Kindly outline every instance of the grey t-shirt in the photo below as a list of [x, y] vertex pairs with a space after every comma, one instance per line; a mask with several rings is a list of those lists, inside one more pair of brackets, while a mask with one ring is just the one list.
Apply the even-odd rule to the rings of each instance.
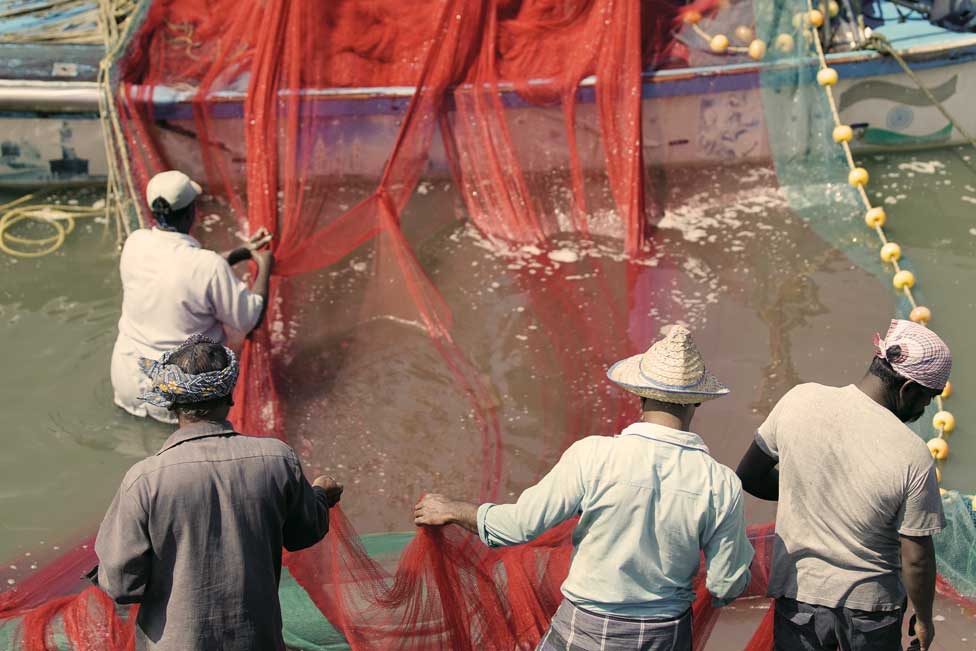
[[796, 386], [780, 400], [757, 432], [756, 443], [779, 462], [780, 478], [778, 508], [769, 595], [789, 597], [806, 603], [870, 611], [900, 609], [906, 596], [900, 575], [900, 535], [927, 536], [938, 532], [946, 525], [933, 460], [925, 443], [889, 411], [852, 385], [839, 388], [810, 383]]

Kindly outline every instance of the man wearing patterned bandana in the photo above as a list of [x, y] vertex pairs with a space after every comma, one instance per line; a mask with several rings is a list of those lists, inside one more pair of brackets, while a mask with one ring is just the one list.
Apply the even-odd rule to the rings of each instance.
[[97, 584], [119, 604], [139, 603], [136, 648], [179, 651], [250, 651], [254, 649], [285, 651], [278, 593], [283, 548], [293, 552], [316, 544], [329, 530], [329, 510], [341, 498], [342, 486], [327, 477], [318, 477], [310, 486], [293, 449], [277, 439], [239, 435], [226, 420], [239, 366], [233, 351], [198, 334], [157, 361], [140, 360], [152, 388], [144, 399], [175, 414], [180, 426], [156, 455], [138, 463], [127, 473], [99, 529], [95, 545], [100, 564], [97, 571]]
[[762, 499], [779, 501], [769, 595], [776, 598], [774, 626], [775, 650], [806, 651], [837, 648], [853, 651], [893, 651], [902, 649], [902, 622], [908, 599], [914, 606], [919, 647], [928, 650], [935, 634], [932, 616], [936, 571], [932, 536], [945, 526], [935, 467], [926, 444], [903, 423], [916, 421], [948, 382], [952, 355], [943, 340], [922, 325], [894, 319], [885, 337], [875, 336], [875, 356], [865, 377], [855, 385], [838, 388], [811, 383], [796, 386], [779, 401], [760, 428], [737, 470], [746, 491]]

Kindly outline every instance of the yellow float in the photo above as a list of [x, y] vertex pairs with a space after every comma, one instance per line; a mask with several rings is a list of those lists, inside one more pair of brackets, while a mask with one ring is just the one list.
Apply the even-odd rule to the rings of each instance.
[[955, 420], [953, 414], [944, 410], [936, 413], [933, 417], [933, 425], [936, 429], [948, 434], [953, 431], [955, 427]]
[[941, 461], [947, 459], [949, 452], [949, 447], [947, 442], [941, 438], [933, 438], [926, 443], [934, 459]]
[[865, 223], [871, 228], [878, 228], [883, 226], [886, 222], [886, 213], [883, 207], [871, 207], [865, 214]]
[[907, 270], [899, 270], [894, 276], [892, 280], [893, 287], [898, 290], [902, 290], [905, 288], [912, 288], [915, 283], [915, 277], [913, 273]]

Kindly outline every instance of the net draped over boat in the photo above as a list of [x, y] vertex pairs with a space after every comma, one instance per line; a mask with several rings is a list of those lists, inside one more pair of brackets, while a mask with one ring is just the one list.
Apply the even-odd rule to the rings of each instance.
[[[712, 179], [734, 179], [743, 193], [776, 185], [792, 211], [827, 243], [878, 275], [881, 266], [853, 242], [862, 225], [840, 153], [830, 140], [829, 110], [815, 81], [816, 65], [793, 21], [805, 1], [713, 6], [702, 0], [681, 7], [656, 0], [362, 0], [323, 3], [318, 0], [156, 0], [117, 65], [121, 80], [116, 94], [136, 188], [156, 172], [177, 167], [205, 184], [202, 211], [221, 217], [213, 241], [266, 227], [274, 234], [275, 269], [264, 324], [244, 342], [232, 421], [242, 433], [283, 438], [300, 452], [307, 473], [337, 470], [335, 455], [387, 454], [371, 441], [400, 439], [412, 450], [389, 471], [367, 473], [360, 490], [377, 503], [405, 492], [410, 501], [446, 466], [466, 468], [454, 476], [453, 493], [484, 501], [504, 500], [513, 463], [522, 475], [547, 469], [506, 449], [514, 435], [536, 433], [524, 457], [596, 433], [614, 433], [636, 416], [637, 402], [605, 382], [607, 364], [644, 348], [663, 323], [694, 318], [707, 299], [674, 301], [683, 251], [658, 245], [657, 230], [694, 217], [701, 174], [694, 169], [664, 166], [692, 147], [709, 158]], [[491, 550], [457, 527], [418, 529], [416, 535], [360, 536], [339, 507], [325, 541], [305, 551], [286, 555], [282, 592], [286, 641], [298, 648], [505, 650], [534, 648], [561, 599], [559, 588], [570, 564], [572, 521], [523, 546]], [[18, 648], [127, 649], [133, 644], [133, 612], [118, 611], [104, 594], [77, 581], [95, 561], [89, 541], [0, 596], [1, 631]], [[684, 18], [693, 11], [711, 21], [756, 22], [756, 37], [771, 44], [780, 33], [795, 34], [795, 47], [770, 54], [772, 65], [739, 73], [732, 88], [719, 76], [690, 80], [696, 94], [679, 96], [666, 116], [647, 108], [658, 91], [645, 72], [720, 60], [695, 44]], [[764, 596], [773, 534], [767, 524], [749, 530], [757, 553], [747, 597]], [[700, 579], [694, 609], [695, 649], [703, 649], [718, 615]], [[700, 123], [696, 142], [679, 142], [668, 130], [692, 96]], [[410, 413], [453, 433], [443, 447], [433, 447]], [[771, 648], [771, 618], [767, 615], [746, 648]], [[476, 274], [482, 286], [464, 291], [444, 280], [452, 273]], [[524, 327], [525, 348], [502, 347], [500, 332]], [[363, 514], [366, 530], [389, 531], [383, 512]], [[505, 314], [483, 307], [502, 295], [520, 297]], [[402, 397], [406, 380], [423, 383], [420, 400]], [[973, 569], [962, 569], [970, 581], [948, 577], [957, 590], [971, 594]], [[953, 520], [955, 534], [971, 541], [972, 521]]]

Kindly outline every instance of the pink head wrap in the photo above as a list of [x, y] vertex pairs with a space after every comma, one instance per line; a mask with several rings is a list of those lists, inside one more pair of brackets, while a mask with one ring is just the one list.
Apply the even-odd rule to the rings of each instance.
[[[952, 362], [950, 349], [936, 334], [924, 326], [910, 321], [893, 319], [886, 335], [882, 340], [879, 333], [874, 336], [875, 355], [888, 361], [896, 373], [931, 389], [940, 391], [945, 387], [950, 375]], [[893, 350], [897, 346], [901, 351]]]

